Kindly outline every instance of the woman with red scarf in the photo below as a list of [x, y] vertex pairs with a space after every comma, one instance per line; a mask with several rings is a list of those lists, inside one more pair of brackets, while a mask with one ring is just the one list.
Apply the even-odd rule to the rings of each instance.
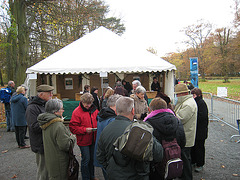
[[79, 146], [81, 153], [82, 158], [81, 162], [81, 166], [82, 180], [95, 180], [98, 178], [95, 178], [94, 173], [93, 159], [94, 155], [94, 149], [96, 137], [97, 121], [97, 115], [99, 111], [98, 110], [94, 104], [93, 105], [94, 100], [93, 96], [89, 93], [86, 93], [81, 96], [80, 101], [80, 105], [73, 111], [71, 120], [70, 121], [69, 125], [70, 131], [74, 134], [76, 134], [77, 140], [77, 145]]

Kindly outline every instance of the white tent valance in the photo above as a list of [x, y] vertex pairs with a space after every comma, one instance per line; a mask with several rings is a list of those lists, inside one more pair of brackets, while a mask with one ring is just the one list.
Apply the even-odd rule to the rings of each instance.
[[26, 73], [53, 74], [84, 73], [117, 72], [121, 73], [122, 72], [156, 72], [176, 70], [176, 67], [168, 62], [153, 54], [144, 49], [140, 48], [124, 39], [111, 31], [103, 27], [100, 27], [92, 32], [77, 40], [58, 51], [31, 67], [27, 69]]

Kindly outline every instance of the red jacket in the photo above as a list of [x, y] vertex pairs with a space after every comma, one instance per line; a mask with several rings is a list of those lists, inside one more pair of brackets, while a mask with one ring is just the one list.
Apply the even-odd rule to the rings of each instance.
[[98, 111], [94, 105], [89, 109], [91, 110], [86, 110], [81, 104], [73, 111], [71, 120], [70, 121], [69, 125], [70, 131], [74, 134], [76, 134], [77, 140], [77, 145], [82, 146], [88, 146], [95, 142], [96, 138], [97, 131], [95, 131], [91, 133], [86, 133], [86, 128], [97, 128], [97, 115], [99, 111]]

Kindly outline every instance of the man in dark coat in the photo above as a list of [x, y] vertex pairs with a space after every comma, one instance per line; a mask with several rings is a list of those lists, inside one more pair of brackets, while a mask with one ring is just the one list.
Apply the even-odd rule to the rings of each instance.
[[151, 89], [152, 91], [156, 91], [160, 92], [161, 88], [159, 82], [158, 83], [156, 76], [155, 78], [154, 76], [153, 81], [151, 85]]
[[38, 92], [37, 96], [33, 97], [30, 101], [27, 107], [26, 112], [26, 118], [29, 129], [30, 143], [32, 151], [36, 154], [37, 172], [37, 179], [40, 180], [47, 180], [48, 178], [48, 173], [46, 169], [45, 163], [44, 152], [43, 142], [42, 135], [42, 130], [37, 120], [38, 115], [45, 112], [45, 106], [46, 102], [52, 98], [54, 89], [52, 86], [46, 85], [41, 85], [37, 87], [37, 92]]
[[203, 166], [205, 163], [205, 140], [207, 139], [208, 133], [208, 121], [209, 123], [208, 114], [208, 110], [207, 106], [205, 102], [202, 98], [202, 91], [198, 88], [194, 88], [191, 92], [197, 104], [198, 109], [197, 118], [197, 125], [195, 141], [195, 145], [191, 148], [191, 152], [192, 164], [197, 166], [193, 169], [197, 172], [198, 172], [202, 171], [203, 167]]
[[[98, 114], [98, 118], [97, 116], [98, 121], [97, 126], [97, 133], [95, 145], [94, 160], [94, 166], [98, 167], [102, 167], [98, 162], [96, 158], [97, 146], [98, 141], [101, 134], [101, 133], [106, 126], [110, 123], [115, 120], [116, 114], [116, 101], [122, 96], [118, 94], [114, 94], [109, 97], [107, 103], [107, 107], [101, 109], [99, 113]], [[107, 175], [104, 169], [102, 168], [103, 173], [105, 180], [107, 179]]]
[[[114, 147], [113, 144], [119, 136], [121, 136], [128, 125], [132, 123], [134, 115], [134, 102], [132, 98], [126, 97], [122, 97], [117, 100], [116, 104], [116, 108], [117, 116], [114, 121], [110, 123], [107, 127], [105, 127], [101, 134], [98, 142], [97, 155], [97, 159], [102, 166], [106, 169], [108, 175], [108, 179], [113, 180], [124, 180], [128, 179], [129, 180], [133, 179], [144, 180], [149, 180], [150, 162], [142, 162], [132, 159], [131, 158], [121, 154], [120, 152], [114, 151]], [[161, 145], [154, 137], [153, 150], [153, 160], [159, 163], [162, 159], [163, 154], [163, 150]]]

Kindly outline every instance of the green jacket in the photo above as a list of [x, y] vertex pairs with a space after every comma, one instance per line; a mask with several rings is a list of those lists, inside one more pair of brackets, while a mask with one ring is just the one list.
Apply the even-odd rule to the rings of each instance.
[[194, 146], [195, 140], [196, 131], [197, 113], [197, 105], [192, 95], [185, 95], [187, 96], [182, 96], [178, 97], [178, 100], [176, 106], [174, 110], [177, 117], [179, 118], [183, 125], [186, 138], [186, 143], [185, 147], [190, 147]]
[[[122, 154], [118, 151], [115, 151], [113, 144], [119, 136], [123, 134], [127, 126], [133, 123], [129, 119], [123, 116], [118, 115], [115, 120], [106, 126], [102, 132], [99, 139], [97, 146], [97, 159], [102, 166], [106, 169], [108, 176], [108, 180], [148, 180], [149, 178], [150, 166], [150, 162], [143, 162], [132, 159]], [[163, 155], [163, 150], [161, 145], [154, 137], [153, 144], [153, 160], [157, 162], [161, 162]]]
[[64, 124], [62, 119], [54, 114], [48, 113], [43, 113], [38, 116], [38, 121], [42, 129], [43, 135], [44, 155], [45, 157], [46, 167], [48, 171], [49, 176], [49, 180], [66, 180], [67, 178], [67, 171], [69, 160], [69, 152], [70, 143], [74, 144], [75, 140], [75, 137], [70, 134], [70, 132]]

